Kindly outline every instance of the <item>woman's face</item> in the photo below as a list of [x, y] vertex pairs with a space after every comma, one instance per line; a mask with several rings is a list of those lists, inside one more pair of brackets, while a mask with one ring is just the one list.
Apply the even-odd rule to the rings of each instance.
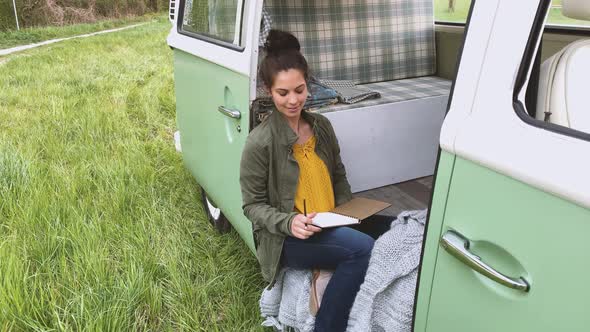
[[273, 85], [270, 90], [273, 101], [278, 111], [288, 118], [298, 118], [300, 115], [306, 100], [308, 94], [306, 82], [303, 73], [296, 69], [290, 69], [286, 71], [280, 71], [275, 77]]

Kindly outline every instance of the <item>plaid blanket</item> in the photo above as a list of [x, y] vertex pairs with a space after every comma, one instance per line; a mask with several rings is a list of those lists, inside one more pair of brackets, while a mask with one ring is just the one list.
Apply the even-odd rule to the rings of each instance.
[[366, 89], [379, 93], [381, 98], [368, 98], [357, 104], [350, 104], [340, 103], [320, 108], [318, 111], [324, 113], [339, 111], [362, 107], [366, 107], [418, 99], [427, 98], [445, 95], [449, 95], [452, 81], [434, 76], [429, 76], [384, 82], [380, 82], [356, 86], [356, 88]]
[[353, 81], [343, 80], [321, 80], [321, 83], [335, 90], [338, 94], [338, 99], [341, 103], [348, 104], [353, 104], [369, 98], [380, 98], [380, 93], [365, 87], [356, 85]]
[[332, 80], [350, 80], [357, 84], [395, 80], [412, 77], [434, 75], [436, 71], [433, 8], [433, 0], [351, 0], [334, 2], [333, 0], [265, 0], [265, 9], [272, 18], [273, 28], [292, 32], [300, 41], [303, 52], [315, 77]]
[[[313, 78], [311, 78], [308, 83], [308, 89], [309, 93], [304, 106], [304, 109], [317, 108], [337, 103], [339, 99], [338, 93], [332, 88]], [[257, 99], [260, 105], [267, 107], [275, 107], [272, 98], [264, 87], [260, 86], [257, 89]]]
[[259, 47], [264, 47], [265, 44], [271, 29], [272, 29], [272, 19], [270, 15], [266, 10], [264, 7], [262, 10], [261, 26], [259, 36]]
[[[434, 76], [428, 76], [394, 81], [373, 83], [364, 85], [357, 85], [353, 88], [359, 91], [359, 100], [353, 100], [358, 104], [347, 104], [340, 99], [338, 104], [328, 103], [321, 107], [313, 109], [319, 112], [325, 113], [363, 107], [373, 106], [410, 100], [440, 96], [449, 94], [452, 81]], [[257, 94], [258, 98], [253, 103], [253, 108], [254, 112], [258, 117], [258, 123], [275, 108], [270, 98], [263, 89], [259, 88]], [[324, 85], [330, 86], [343, 95], [342, 88], [339, 88], [336, 83], [325, 80], [320, 80]], [[379, 94], [380, 98], [376, 98], [370, 94], [364, 98], [360, 91], [365, 92], [369, 91]], [[344, 98], [339, 95], [338, 98]]]

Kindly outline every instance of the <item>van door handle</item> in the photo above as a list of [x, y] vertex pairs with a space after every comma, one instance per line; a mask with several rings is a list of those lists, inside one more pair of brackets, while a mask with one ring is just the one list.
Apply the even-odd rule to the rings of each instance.
[[236, 119], [240, 119], [241, 117], [241, 113], [240, 111], [235, 109], [227, 108], [224, 106], [219, 106], [218, 109], [219, 112], [229, 117]]
[[498, 283], [507, 287], [525, 292], [530, 291], [530, 285], [523, 277], [515, 278], [509, 277], [499, 272], [481, 260], [481, 258], [473, 253], [469, 250], [470, 244], [470, 240], [457, 232], [449, 229], [441, 238], [440, 243], [443, 248], [453, 256], [477, 272], [490, 279]]

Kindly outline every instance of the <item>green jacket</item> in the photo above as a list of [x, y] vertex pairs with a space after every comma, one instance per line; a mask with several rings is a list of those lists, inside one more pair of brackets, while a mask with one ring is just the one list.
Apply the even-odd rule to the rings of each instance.
[[[292, 154], [292, 148], [297, 140], [297, 135], [289, 126], [283, 115], [275, 110], [269, 117], [249, 134], [242, 155], [240, 170], [240, 182], [242, 194], [244, 215], [252, 222], [257, 255], [261, 268], [263, 277], [270, 283], [269, 288], [273, 287], [279, 267], [283, 243], [286, 236], [292, 236], [290, 229], [291, 221], [297, 214], [294, 210], [294, 201], [299, 175], [299, 166]], [[302, 117], [311, 125], [316, 141], [315, 153], [324, 161], [330, 174], [334, 192], [335, 204], [339, 205], [349, 201], [352, 197], [344, 166], [340, 157], [340, 149], [332, 126], [328, 119], [319, 114], [302, 111]]]

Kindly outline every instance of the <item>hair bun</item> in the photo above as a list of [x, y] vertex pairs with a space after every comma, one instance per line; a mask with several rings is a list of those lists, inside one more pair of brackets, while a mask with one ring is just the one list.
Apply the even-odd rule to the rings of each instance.
[[291, 50], [300, 51], [300, 44], [296, 37], [291, 33], [279, 30], [273, 29], [270, 31], [264, 48], [268, 54], [279, 54], [279, 53]]

